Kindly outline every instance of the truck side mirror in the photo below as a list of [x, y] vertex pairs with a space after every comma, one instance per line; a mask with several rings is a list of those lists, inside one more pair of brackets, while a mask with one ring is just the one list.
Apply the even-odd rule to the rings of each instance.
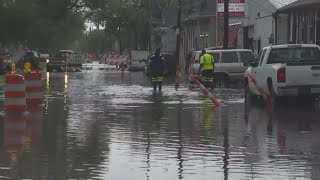
[[258, 67], [258, 62], [257, 61], [253, 61], [253, 63], [252, 61], [250, 66], [254, 67]]

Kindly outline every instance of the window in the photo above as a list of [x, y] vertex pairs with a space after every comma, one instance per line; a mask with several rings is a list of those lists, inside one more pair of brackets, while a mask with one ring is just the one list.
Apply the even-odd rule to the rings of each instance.
[[26, 55], [26, 57], [35, 57], [36, 55], [35, 56], [34, 52], [27, 52]]
[[250, 63], [255, 61], [255, 57], [253, 53], [249, 52], [239, 52], [240, 56], [240, 59], [242, 63], [246, 64], [250, 64]]
[[310, 65], [310, 63], [315, 63], [313, 62], [319, 63], [320, 61], [320, 51], [318, 48], [308, 47], [298, 47], [292, 48], [288, 47], [290, 48], [272, 49], [271, 51], [268, 60], [268, 64], [279, 63], [284, 63], [305, 64]]
[[220, 54], [218, 53], [210, 53], [208, 54], [212, 55], [215, 61], [215, 63], [221, 62], [220, 61]]
[[221, 63], [237, 63], [239, 62], [238, 57], [238, 56], [237, 52], [222, 52], [221, 57]]

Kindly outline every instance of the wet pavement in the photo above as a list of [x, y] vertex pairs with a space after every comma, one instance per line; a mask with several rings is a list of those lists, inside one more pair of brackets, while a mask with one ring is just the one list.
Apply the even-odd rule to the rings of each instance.
[[267, 112], [262, 104], [248, 105], [244, 104], [244, 91], [240, 89], [218, 89], [213, 92], [224, 105], [216, 109], [197, 89], [191, 90], [184, 83], [178, 92], [174, 90], [173, 81], [168, 79], [162, 93], [153, 93], [148, 80], [142, 73], [125, 73], [123, 79], [118, 72], [108, 73], [89, 71], [80, 73], [50, 73], [44, 81], [46, 104], [42, 107], [29, 107], [30, 114], [19, 116], [2, 115], [0, 121], [0, 179], [134, 179], [167, 180], [183, 179], [187, 180], [228, 179], [236, 180], [259, 179], [320, 179], [320, 113], [311, 105], [286, 105], [272, 113]]

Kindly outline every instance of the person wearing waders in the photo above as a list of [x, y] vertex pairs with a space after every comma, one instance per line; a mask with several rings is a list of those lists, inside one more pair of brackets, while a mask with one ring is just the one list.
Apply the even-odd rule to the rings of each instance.
[[158, 48], [155, 53], [155, 54], [151, 56], [150, 61], [151, 59], [150, 66], [151, 74], [154, 91], [158, 90], [157, 89], [157, 85], [159, 87], [159, 91], [162, 91], [163, 74], [164, 72], [164, 60], [163, 56], [162, 56], [159, 48]]
[[200, 60], [199, 75], [201, 75], [201, 80], [203, 85], [207, 88], [211, 88], [215, 87], [213, 85], [214, 65], [214, 60], [213, 56], [209, 54], [204, 50], [203, 49], [202, 54]]

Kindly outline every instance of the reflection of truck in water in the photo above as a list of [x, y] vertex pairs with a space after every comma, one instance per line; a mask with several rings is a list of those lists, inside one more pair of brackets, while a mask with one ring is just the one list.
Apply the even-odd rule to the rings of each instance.
[[48, 61], [46, 66], [47, 70], [47, 72], [51, 72], [55, 70], [59, 72], [62, 72], [67, 70], [80, 71], [82, 67], [82, 65], [85, 60], [85, 58], [80, 55], [76, 55], [73, 51], [69, 50], [60, 50], [59, 52]]

